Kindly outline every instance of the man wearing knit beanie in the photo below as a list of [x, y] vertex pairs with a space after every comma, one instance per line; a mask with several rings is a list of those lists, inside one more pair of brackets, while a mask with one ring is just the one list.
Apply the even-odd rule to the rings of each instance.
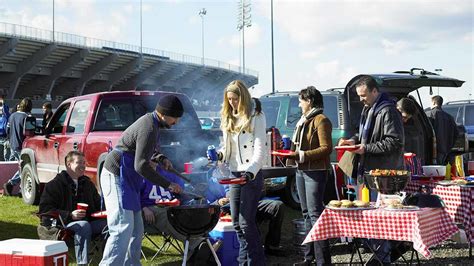
[[158, 103], [156, 107], [156, 111], [161, 121], [165, 122], [165, 127], [169, 128], [177, 123], [179, 119], [183, 114], [184, 110], [181, 102], [177, 96], [173, 95], [165, 95], [159, 99]]
[[168, 94], [160, 98], [154, 111], [144, 115], [127, 128], [123, 133], [116, 146], [106, 157], [103, 169], [100, 175], [100, 184], [104, 192], [104, 200], [107, 207], [107, 219], [109, 234], [100, 265], [140, 265], [141, 251], [141, 243], [143, 232], [143, 225], [140, 200], [140, 190], [144, 178], [153, 183], [169, 190], [174, 194], [178, 194], [183, 190], [179, 184], [170, 182], [153, 168], [150, 163], [152, 157], [156, 158], [161, 168], [167, 170], [172, 168], [172, 163], [160, 150], [160, 131], [176, 124], [184, 112], [182, 103], [176, 95]]

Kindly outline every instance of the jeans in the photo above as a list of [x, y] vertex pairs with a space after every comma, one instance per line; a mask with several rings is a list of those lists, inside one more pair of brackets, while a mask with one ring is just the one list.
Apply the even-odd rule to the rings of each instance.
[[[20, 184], [21, 182], [20, 170], [19, 170], [7, 181], [14, 186]], [[20, 151], [17, 151], [11, 150], [10, 161], [20, 161]]]
[[[302, 211], [302, 213], [305, 224], [306, 233], [309, 233], [309, 231], [316, 222], [324, 210], [324, 205], [323, 201], [325, 188], [328, 176], [328, 170], [320, 170], [306, 171], [298, 170], [296, 174], [296, 183]], [[331, 264], [331, 257], [329, 247], [329, 240], [323, 240], [321, 241], [316, 241], [305, 245], [304, 259], [310, 261], [316, 259], [317, 265]]]
[[74, 237], [74, 244], [75, 248], [76, 260], [77, 264], [88, 264], [89, 261], [88, 256], [88, 250], [89, 250], [92, 237], [101, 234], [107, 222], [103, 219], [102, 219], [89, 222], [84, 220], [76, 221], [70, 223], [65, 227], [75, 232]]
[[3, 151], [4, 152], [0, 152], [0, 156], [2, 155], [4, 156], [0, 158], [0, 161], [9, 161], [10, 155], [10, 147], [8, 138], [4, 137], [0, 137], [0, 145]]
[[[240, 265], [265, 265], [265, 257], [256, 222], [257, 205], [262, 193], [263, 185], [263, 177], [259, 172], [253, 181], [250, 181], [243, 185], [230, 185], [230, 200], [231, 216], [240, 246], [238, 260]], [[240, 173], [234, 173], [235, 176], [240, 176]]]
[[263, 199], [258, 202], [258, 208], [256, 219], [258, 225], [266, 220], [269, 220], [268, 232], [267, 233], [264, 244], [266, 248], [271, 247], [278, 247], [280, 244], [281, 235], [281, 231], [284, 215], [282, 207], [283, 202], [278, 200], [273, 200]]
[[119, 181], [120, 177], [113, 174], [104, 168], [100, 176], [101, 186], [107, 211], [107, 222], [109, 230], [109, 237], [106, 244], [100, 265], [140, 265], [141, 247], [141, 243], [144, 230], [141, 211], [132, 211], [124, 209], [122, 205], [122, 190]]

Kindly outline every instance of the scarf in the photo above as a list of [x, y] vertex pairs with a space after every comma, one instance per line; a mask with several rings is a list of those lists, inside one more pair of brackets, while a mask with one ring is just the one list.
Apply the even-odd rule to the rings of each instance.
[[[360, 143], [364, 145], [368, 143], [369, 139], [372, 135], [375, 125], [375, 118], [378, 113], [384, 108], [388, 106], [395, 106], [395, 102], [391, 99], [388, 94], [384, 93], [380, 93], [373, 106], [371, 107], [364, 107], [362, 111], [361, 118], [359, 126], [359, 137]], [[358, 176], [363, 176], [365, 155], [361, 156], [358, 169]]]
[[307, 123], [306, 122], [310, 120], [317, 115], [323, 113], [323, 109], [321, 108], [312, 108], [307, 114], [303, 114], [299, 120], [296, 125], [296, 129], [292, 137], [292, 140], [295, 145], [296, 149], [294, 150], [299, 151], [300, 149], [301, 141], [300, 141], [303, 137], [304, 130]]

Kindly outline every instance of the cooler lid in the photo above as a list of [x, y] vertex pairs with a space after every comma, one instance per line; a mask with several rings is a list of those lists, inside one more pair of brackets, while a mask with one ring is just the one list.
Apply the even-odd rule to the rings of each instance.
[[49, 256], [69, 251], [64, 241], [41, 240], [33, 239], [26, 239], [14, 238], [8, 240], [0, 241], [0, 254], [13, 254], [33, 256]]

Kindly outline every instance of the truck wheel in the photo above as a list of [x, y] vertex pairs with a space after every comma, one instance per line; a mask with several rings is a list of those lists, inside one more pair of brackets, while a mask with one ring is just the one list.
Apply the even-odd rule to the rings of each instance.
[[22, 172], [21, 173], [21, 188], [22, 198], [24, 202], [25, 203], [29, 205], [35, 205], [39, 204], [40, 193], [39, 192], [39, 186], [34, 177], [32, 168], [30, 164], [26, 164], [23, 168]]
[[292, 176], [288, 176], [286, 182], [282, 197], [284, 202], [289, 206], [294, 209], [299, 210], [300, 208], [300, 202], [297, 190], [296, 183], [296, 176], [294, 175]]

